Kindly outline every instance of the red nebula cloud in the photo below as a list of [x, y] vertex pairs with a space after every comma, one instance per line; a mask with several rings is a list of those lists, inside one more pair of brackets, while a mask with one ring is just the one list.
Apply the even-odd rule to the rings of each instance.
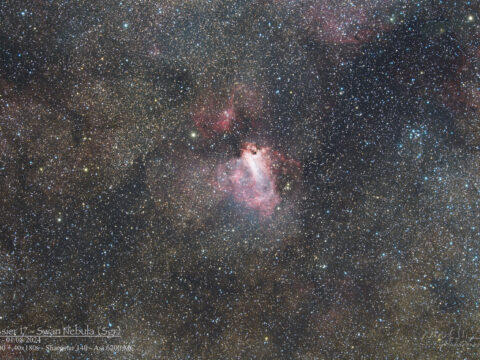
[[476, 79], [476, 70], [480, 61], [480, 47], [474, 53], [468, 56], [462, 56], [461, 59], [462, 62], [458, 69], [457, 73], [454, 79], [447, 82], [444, 87], [444, 91], [445, 103], [451, 108], [455, 110], [464, 111], [466, 107], [477, 112], [480, 108], [480, 88]]
[[206, 138], [210, 138], [216, 135], [241, 129], [245, 127], [245, 120], [248, 119], [254, 127], [255, 122], [263, 113], [263, 101], [262, 97], [258, 92], [243, 84], [235, 84], [232, 89], [229, 96], [225, 99], [212, 95], [203, 97], [202, 99], [198, 100], [196, 105], [192, 111], [192, 117], [195, 124], [200, 133]]
[[229, 100], [226, 108], [222, 108], [216, 99], [212, 97], [205, 99], [202, 104], [196, 107], [192, 113], [192, 117], [195, 124], [200, 133], [206, 138], [210, 138], [216, 134], [232, 130], [235, 119], [235, 113], [230, 100]]
[[246, 143], [242, 149], [240, 158], [232, 160], [223, 165], [218, 168], [217, 184], [221, 191], [231, 194], [236, 202], [247, 208], [257, 211], [263, 217], [269, 217], [274, 211], [276, 206], [280, 204], [281, 200], [277, 187], [277, 176], [287, 171], [286, 167], [291, 164], [298, 166], [297, 162], [287, 159], [283, 156], [267, 147], [260, 148], [251, 143]]
[[477, 78], [477, 70], [480, 63], [480, 48], [478, 49], [471, 49], [468, 53], [461, 57], [461, 63], [455, 76], [444, 84], [443, 90], [440, 94], [440, 100], [455, 113], [455, 118], [454, 123], [458, 134], [468, 145], [476, 147], [480, 146], [480, 124], [479, 120], [480, 114], [480, 88]]
[[328, 43], [339, 44], [360, 44], [369, 40], [375, 32], [383, 30], [385, 25], [374, 21], [372, 15], [379, 7], [368, 2], [362, 1], [355, 4], [342, 1], [338, 2], [334, 2], [322, 0], [311, 4], [305, 16], [308, 26], [318, 39]]
[[220, 133], [232, 130], [235, 119], [235, 112], [233, 108], [233, 106], [229, 106], [218, 114], [217, 119], [217, 120], [213, 125], [212, 127], [213, 131]]

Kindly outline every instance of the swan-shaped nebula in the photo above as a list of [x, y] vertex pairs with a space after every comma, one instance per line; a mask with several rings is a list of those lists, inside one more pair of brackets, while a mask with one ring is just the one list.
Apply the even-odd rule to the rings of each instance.
[[240, 158], [232, 160], [219, 167], [218, 183], [221, 190], [231, 194], [235, 201], [245, 207], [256, 211], [263, 217], [271, 215], [281, 200], [276, 188], [274, 168], [272, 157], [274, 155], [268, 147], [258, 148], [255, 144], [247, 143], [242, 149]]

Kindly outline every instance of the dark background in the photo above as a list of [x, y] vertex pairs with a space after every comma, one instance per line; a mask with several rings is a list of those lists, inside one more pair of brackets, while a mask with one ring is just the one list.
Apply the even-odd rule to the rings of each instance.
[[[121, 327], [122, 339], [44, 339], [43, 344], [132, 344], [134, 352], [103, 352], [27, 353], [14, 350], [7, 342], [1, 359], [140, 359], [362, 359], [478, 358], [478, 342], [449, 337], [452, 328], [479, 337], [480, 133], [480, 22], [478, 1], [358, 1], [354, 5], [341, 1], [93, 1], [15, 1], [2, 1], [0, 9], [0, 328], [60, 328], [68, 325]], [[272, 174], [281, 202], [277, 210], [265, 217], [235, 201], [235, 196], [215, 194], [215, 167], [239, 157], [246, 141], [276, 152], [285, 171]], [[214, 130], [215, 115], [230, 105], [235, 112], [235, 125], [226, 131]], [[193, 119], [203, 113], [200, 123]]]

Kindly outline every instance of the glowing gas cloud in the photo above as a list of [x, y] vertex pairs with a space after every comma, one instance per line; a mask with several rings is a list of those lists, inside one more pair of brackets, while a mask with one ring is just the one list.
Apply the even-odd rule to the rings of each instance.
[[252, 88], [242, 84], [235, 84], [230, 91], [228, 97], [224, 97], [212, 94], [203, 94], [197, 101], [191, 112], [192, 119], [195, 125], [204, 138], [211, 138], [229, 132], [241, 130], [247, 126], [246, 122], [253, 127], [257, 126], [257, 122], [261, 117], [264, 111], [263, 106], [263, 98], [262, 94]]
[[281, 201], [276, 184], [276, 167], [275, 165], [277, 154], [267, 147], [260, 148], [251, 143], [246, 143], [243, 147], [239, 158], [230, 161], [219, 167], [218, 176], [218, 185], [221, 190], [232, 195], [236, 202], [247, 208], [257, 211], [261, 217], [269, 216], [274, 212], [275, 208]]

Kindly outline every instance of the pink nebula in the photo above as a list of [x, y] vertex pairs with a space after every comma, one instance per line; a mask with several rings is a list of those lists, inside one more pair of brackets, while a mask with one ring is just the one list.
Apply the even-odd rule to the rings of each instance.
[[203, 103], [198, 106], [193, 110], [192, 115], [193, 120], [197, 128], [205, 138], [210, 138], [216, 134], [227, 132], [232, 130], [236, 120], [235, 113], [231, 100], [228, 100], [226, 105], [222, 106], [219, 102], [219, 100], [213, 97], [208, 98], [203, 100]]
[[446, 82], [444, 86], [443, 99], [444, 103], [451, 108], [458, 111], [464, 112], [466, 108], [478, 112], [480, 109], [480, 89], [476, 76], [476, 70], [480, 62], [480, 46], [479, 48], [470, 50], [470, 54], [461, 56], [460, 61], [456, 75], [454, 78]]
[[222, 191], [230, 193], [236, 202], [248, 208], [256, 211], [263, 217], [269, 216], [274, 212], [275, 208], [281, 200], [276, 188], [274, 166], [272, 156], [276, 156], [268, 147], [260, 148], [253, 144], [247, 143], [242, 150], [240, 158], [232, 160], [219, 168], [218, 185]]
[[388, 5], [391, 1], [386, 1], [382, 3], [377, 3], [364, 0], [354, 3], [344, 1], [334, 2], [323, 0], [313, 2], [308, 9], [305, 18], [310, 29], [317, 38], [328, 43], [339, 44], [353, 44], [358, 45], [367, 41], [378, 31], [383, 31], [386, 25], [374, 20], [374, 15], [375, 11], [380, 11]]
[[204, 138], [211, 138], [216, 135], [241, 129], [245, 127], [245, 120], [248, 119], [254, 127], [254, 121], [259, 119], [263, 113], [263, 98], [258, 92], [243, 84], [235, 84], [230, 91], [228, 97], [224, 97], [212, 94], [201, 96], [197, 101], [196, 106], [191, 110], [192, 118], [197, 128]]

